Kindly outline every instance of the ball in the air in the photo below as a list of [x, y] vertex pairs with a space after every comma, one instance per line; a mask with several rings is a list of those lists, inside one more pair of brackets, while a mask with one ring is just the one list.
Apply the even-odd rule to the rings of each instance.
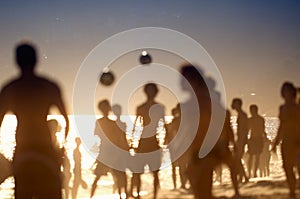
[[147, 51], [143, 51], [140, 57], [140, 63], [144, 65], [149, 64], [152, 62], [152, 58], [151, 57], [148, 53]]
[[100, 83], [103, 85], [107, 86], [111, 85], [114, 81], [115, 77], [114, 79], [114, 76], [112, 72], [103, 72], [100, 77]]

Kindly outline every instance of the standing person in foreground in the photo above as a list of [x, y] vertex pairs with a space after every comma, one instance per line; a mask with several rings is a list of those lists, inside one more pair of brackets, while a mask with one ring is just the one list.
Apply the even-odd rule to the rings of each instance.
[[35, 71], [37, 60], [35, 48], [29, 44], [20, 44], [16, 49], [16, 60], [21, 72], [19, 76], [4, 86], [0, 94], [0, 125], [2, 122], [5, 114], [9, 111], [16, 115], [17, 120], [16, 139], [16, 146], [13, 159], [13, 173], [15, 180], [15, 199], [30, 199], [34, 198], [53, 199], [62, 199], [61, 191], [60, 168], [59, 161], [57, 157], [57, 153], [53, 146], [50, 133], [47, 122], [47, 116], [52, 106], [56, 106], [63, 116], [66, 122], [65, 135], [66, 138], [69, 128], [69, 123], [64, 103], [62, 99], [61, 92], [57, 85], [47, 79], [37, 75]]
[[236, 110], [238, 114], [237, 117], [237, 142], [236, 146], [237, 146], [235, 157], [236, 157], [239, 181], [242, 182], [244, 178], [245, 182], [248, 182], [248, 178], [245, 171], [244, 167], [242, 163], [242, 159], [245, 151], [245, 146], [247, 142], [248, 130], [249, 132], [248, 123], [248, 119], [247, 115], [242, 109], [242, 100], [239, 98], [234, 98], [232, 101], [232, 106], [231, 104], [232, 109]]
[[283, 164], [283, 166], [288, 184], [291, 198], [296, 198], [295, 190], [296, 184], [296, 180], [294, 170], [293, 170], [296, 165], [297, 157], [299, 153], [300, 139], [299, 131], [300, 119], [300, 111], [299, 106], [296, 102], [296, 97], [297, 93], [296, 89], [293, 84], [289, 82], [285, 82], [282, 86], [281, 91], [281, 95], [284, 100], [284, 104], [280, 106], [279, 113], [279, 117], [280, 123], [277, 135], [275, 139], [274, 144], [272, 150], [275, 150], [280, 141], [282, 140], [281, 149]]
[[[178, 132], [177, 136], [179, 137], [176, 141], [174, 148], [170, 147], [170, 150], [175, 154], [182, 150], [184, 145], [187, 141], [191, 142], [188, 146], [183, 155], [187, 158], [187, 165], [188, 163], [187, 173], [195, 199], [211, 199], [211, 189], [213, 166], [206, 157], [199, 159], [199, 152], [209, 127], [211, 112], [211, 101], [207, 84], [205, 82], [202, 71], [198, 68], [192, 65], [186, 65], [181, 67], [181, 73], [183, 77], [181, 80], [181, 85], [182, 89], [190, 94], [190, 98], [185, 102], [181, 104], [181, 121], [183, 122], [181, 131]], [[200, 117], [196, 118], [198, 109], [200, 112]], [[192, 97], [194, 92], [196, 98]], [[185, 117], [188, 115], [194, 117]], [[186, 138], [191, 139], [193, 140], [186, 140]], [[195, 135], [191, 134], [195, 131]]]
[[[149, 83], [144, 86], [144, 91], [147, 98], [146, 102], [137, 107], [136, 114], [136, 119], [134, 123], [134, 129], [139, 118], [142, 122], [143, 128], [140, 140], [139, 141], [139, 145], [136, 151], [137, 155], [134, 158], [134, 164], [138, 164], [139, 170], [138, 172], [133, 171], [133, 178], [135, 178], [137, 183], [137, 189], [138, 194], [137, 198], [140, 198], [139, 193], [141, 185], [140, 175], [144, 170], [144, 166], [148, 165], [150, 170], [153, 175], [154, 197], [152, 198], [156, 199], [158, 191], [159, 185], [159, 177], [158, 175], [161, 164], [162, 153], [157, 138], [157, 130], [160, 119], [165, 126], [165, 120], [164, 118], [165, 114], [165, 110], [164, 106], [156, 101], [156, 97], [159, 91], [156, 84], [152, 83]], [[144, 158], [144, 153], [150, 153], [155, 152], [151, 159]]]

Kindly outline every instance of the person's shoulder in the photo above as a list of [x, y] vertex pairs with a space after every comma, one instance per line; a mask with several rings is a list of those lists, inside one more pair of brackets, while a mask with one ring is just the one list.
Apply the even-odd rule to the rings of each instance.
[[143, 112], [144, 110], [145, 108], [146, 110], [147, 104], [148, 103], [144, 103], [142, 104], [138, 106], [137, 105], [136, 111], [137, 109], [137, 113]]
[[21, 84], [20, 78], [16, 77], [18, 78], [14, 78], [10, 80], [5, 83], [4, 84], [0, 90], [0, 95], [3, 97], [4, 96], [8, 97], [9, 95], [16, 92], [19, 92], [17, 91], [21, 89], [19, 88]]
[[287, 106], [284, 104], [283, 104], [279, 106], [279, 112], [281, 113], [285, 111], [286, 111]]
[[262, 120], [266, 119], [261, 115], [257, 116]]
[[58, 84], [53, 80], [47, 77], [43, 76], [36, 76], [36, 81], [38, 81], [42, 84], [50, 87], [57, 88], [58, 88]]
[[242, 111], [239, 113], [239, 116], [240, 118], [247, 119], [248, 117], [246, 112]]
[[17, 78], [14, 78], [10, 80], [5, 82], [2, 88], [2, 90], [6, 90], [11, 88], [18, 84], [20, 82], [20, 78], [19, 77], [15, 77]]

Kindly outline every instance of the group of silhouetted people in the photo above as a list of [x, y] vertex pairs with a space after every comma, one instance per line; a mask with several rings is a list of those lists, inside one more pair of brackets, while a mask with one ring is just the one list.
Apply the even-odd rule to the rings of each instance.
[[[187, 101], [177, 104], [172, 111], [173, 120], [168, 124], [165, 120], [165, 106], [155, 100], [159, 90], [154, 82], [147, 83], [144, 87], [144, 92], [147, 98], [145, 102], [137, 106], [132, 133], [141, 125], [142, 129], [138, 139], [138, 146], [133, 143], [133, 137], [126, 137], [126, 124], [120, 120], [121, 107], [117, 105], [111, 106], [108, 100], [99, 101], [98, 107], [103, 117], [96, 121], [94, 135], [99, 137], [101, 141], [99, 154], [93, 166], [95, 178], [91, 187], [90, 197], [94, 197], [99, 179], [110, 171], [120, 196], [140, 198], [141, 184], [141, 176], [145, 171], [146, 165], [153, 176], [153, 199], [157, 198], [160, 185], [159, 178], [159, 172], [162, 162], [162, 149], [158, 134], [159, 123], [165, 131], [164, 144], [168, 148], [172, 165], [172, 179], [175, 190], [177, 188], [176, 167], [179, 167], [179, 175], [182, 189], [187, 189], [189, 185], [195, 199], [212, 199], [213, 172], [219, 170], [222, 164], [227, 165], [230, 171], [232, 183], [236, 196], [240, 195], [238, 185], [242, 182], [248, 182], [249, 178], [269, 175], [270, 152], [269, 147], [271, 143], [265, 131], [265, 120], [259, 113], [257, 105], [250, 105], [250, 119], [242, 108], [242, 100], [238, 98], [233, 99], [231, 108], [237, 112], [237, 128], [235, 134], [232, 127], [231, 112], [220, 102], [220, 94], [216, 91], [213, 79], [209, 78], [198, 68], [192, 65], [181, 66], [180, 72], [182, 76], [181, 86], [184, 91], [190, 92], [191, 96]], [[67, 138], [69, 127], [68, 116], [60, 89], [57, 84], [37, 74], [35, 68], [37, 61], [35, 48], [31, 44], [23, 43], [16, 47], [16, 61], [20, 69], [20, 74], [3, 87], [0, 94], [0, 125], [7, 111], [13, 113], [17, 117], [16, 145], [11, 166], [15, 184], [15, 199], [29, 199], [36, 198], [48, 199], [61, 199], [63, 190], [67, 199], [69, 195], [69, 183], [73, 172], [73, 187], [71, 193], [72, 198], [76, 199], [79, 186], [88, 187], [82, 176], [82, 169], [81, 165], [82, 157], [80, 150], [81, 140], [76, 138], [76, 147], [73, 152], [74, 167], [72, 173], [69, 159], [64, 148], [60, 148], [55, 136], [56, 132], [61, 130], [56, 120], [46, 120], [52, 106], [56, 106], [65, 119], [65, 138]], [[297, 98], [297, 90], [292, 83], [287, 82], [282, 85], [281, 95], [284, 100], [284, 104], [280, 106], [279, 116], [280, 123], [277, 135], [273, 144], [272, 151], [281, 142], [281, 150], [283, 165], [290, 191], [290, 197], [295, 198], [296, 179], [294, 169], [300, 170], [299, 154], [300, 150], [300, 134], [299, 130], [300, 108]], [[219, 114], [224, 114], [224, 118], [218, 139], [210, 151], [203, 157], [199, 158], [199, 153], [202, 149], [212, 118], [212, 108], [213, 104]], [[127, 179], [126, 170], [132, 171], [131, 180]], [[116, 121], [109, 118], [111, 111], [116, 115]], [[247, 156], [247, 161], [243, 161]]]

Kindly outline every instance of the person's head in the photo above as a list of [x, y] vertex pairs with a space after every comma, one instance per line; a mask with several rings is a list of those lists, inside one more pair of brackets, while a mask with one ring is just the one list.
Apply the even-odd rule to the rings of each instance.
[[179, 102], [171, 111], [173, 116], [180, 116], [181, 112], [181, 108]]
[[252, 116], [254, 115], [258, 115], [258, 106], [254, 104], [250, 105], [250, 112]]
[[98, 105], [99, 110], [103, 113], [104, 116], [108, 116], [109, 112], [111, 111], [111, 107], [108, 100], [103, 100], [99, 102]]
[[295, 100], [297, 95], [297, 90], [295, 86], [290, 82], [284, 82], [281, 88], [281, 96], [287, 101]]
[[49, 128], [51, 133], [55, 134], [57, 132], [61, 131], [62, 126], [61, 128], [61, 126], [56, 119], [51, 119], [47, 121], [48, 125]]
[[158, 92], [158, 89], [156, 84], [154, 83], [149, 83], [144, 86], [144, 91], [146, 94], [148, 99], [154, 99], [156, 96]]
[[122, 110], [121, 106], [118, 104], [116, 104], [112, 106], [112, 110], [114, 114], [118, 117], [120, 117]]
[[234, 98], [232, 101], [231, 108], [232, 106], [232, 109], [236, 110], [240, 110], [242, 106], [242, 100], [239, 98]]
[[36, 64], [37, 63], [37, 59], [35, 47], [31, 44], [26, 43], [22, 43], [16, 46], [15, 54], [16, 56], [16, 61], [18, 65], [22, 72], [28, 71], [29, 72], [33, 72]]
[[172, 109], [171, 112], [172, 116], [174, 116], [174, 118], [177, 114], [178, 113], [176, 107]]
[[[181, 78], [181, 85], [182, 89], [190, 92], [194, 92], [200, 94], [200, 95], [204, 94], [208, 94], [205, 92], [201, 92], [207, 90], [207, 86], [205, 81], [204, 78], [203, 71], [198, 67], [191, 65], [183, 65], [180, 70], [181, 75], [182, 73], [183, 78]], [[190, 86], [192, 87], [193, 91], [191, 89], [190, 91]]]
[[77, 146], [80, 146], [81, 144], [81, 139], [78, 137], [76, 137], [75, 140]]

